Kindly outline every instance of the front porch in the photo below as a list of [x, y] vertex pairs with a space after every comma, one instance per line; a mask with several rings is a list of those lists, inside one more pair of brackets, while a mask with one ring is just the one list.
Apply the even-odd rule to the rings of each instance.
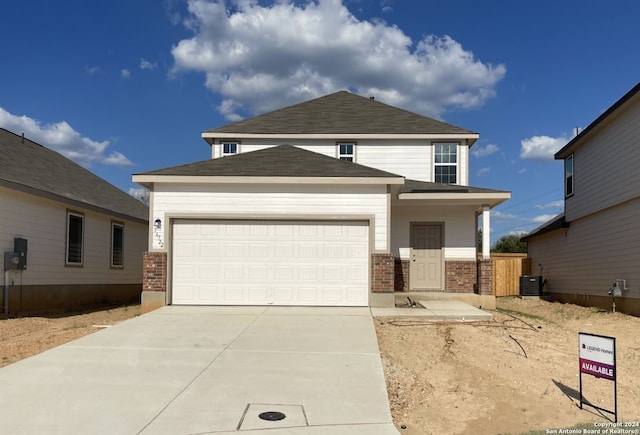
[[445, 260], [446, 278], [442, 289], [418, 291], [412, 290], [409, 285], [410, 279], [410, 273], [409, 260], [395, 259], [393, 254], [379, 254], [372, 254], [371, 283], [371, 306], [406, 306], [408, 297], [412, 300], [455, 300], [462, 301], [478, 308], [495, 309], [495, 297], [493, 291], [493, 266], [491, 260], [481, 258], [476, 261], [468, 260]]

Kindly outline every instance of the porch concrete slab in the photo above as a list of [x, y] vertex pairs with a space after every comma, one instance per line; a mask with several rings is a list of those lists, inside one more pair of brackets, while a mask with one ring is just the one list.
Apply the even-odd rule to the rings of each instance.
[[[3, 432], [15, 434], [45, 433], [50, 434], [86, 433], [98, 434], [129, 433], [147, 434], [246, 433], [375, 434], [397, 434], [391, 418], [380, 356], [370, 311], [366, 308], [336, 310], [258, 307], [184, 307], [168, 306], [0, 369], [0, 417]], [[291, 420], [276, 428], [255, 419], [243, 430], [241, 425], [250, 404], [263, 405], [277, 412], [280, 405], [284, 411], [300, 410], [305, 416], [291, 414]]]
[[422, 318], [434, 320], [481, 320], [493, 318], [491, 314], [464, 302], [455, 300], [416, 300], [417, 307], [411, 308], [371, 308], [372, 315], [375, 317], [401, 317]]

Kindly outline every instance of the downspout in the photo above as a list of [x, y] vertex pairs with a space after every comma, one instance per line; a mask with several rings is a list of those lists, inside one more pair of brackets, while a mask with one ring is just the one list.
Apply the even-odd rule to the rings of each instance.
[[8, 306], [9, 274], [9, 270], [5, 270], [4, 273], [4, 281], [3, 302], [3, 307], [4, 315], [8, 317], [8, 312], [9, 306]]

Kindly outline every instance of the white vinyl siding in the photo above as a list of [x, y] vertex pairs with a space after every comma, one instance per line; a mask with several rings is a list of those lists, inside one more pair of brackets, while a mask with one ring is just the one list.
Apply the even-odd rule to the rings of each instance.
[[608, 296], [607, 292], [616, 279], [627, 279], [629, 290], [622, 295], [626, 297], [640, 298], [640, 269], [637, 264], [640, 257], [640, 235], [637, 218], [640, 214], [640, 198], [628, 202], [571, 222], [569, 229], [561, 229], [536, 237], [528, 243], [528, 248], [532, 266], [532, 274], [541, 275], [548, 280], [545, 290], [553, 292], [574, 294], [579, 296], [586, 295]]
[[391, 232], [391, 252], [396, 258], [409, 259], [410, 237], [410, 222], [423, 223], [444, 223], [443, 248], [445, 260], [476, 260], [476, 236], [475, 232], [476, 224], [475, 208], [459, 206], [453, 207], [407, 206], [394, 205]]
[[572, 221], [586, 215], [636, 197], [640, 196], [640, 178], [637, 171], [640, 166], [640, 154], [637, 146], [640, 135], [640, 103], [637, 96], [634, 104], [611, 116], [592, 132], [585, 143], [574, 151], [574, 195], [566, 199], [566, 219]]
[[0, 210], [0, 251], [13, 251], [13, 238], [20, 237], [28, 240], [28, 268], [21, 273], [22, 285], [107, 284], [134, 284], [142, 282], [142, 253], [147, 250], [147, 224], [130, 221], [125, 221], [124, 257], [125, 265], [123, 269], [110, 269], [111, 222], [113, 217], [73, 206], [73, 210], [77, 211], [84, 215], [84, 240], [83, 267], [65, 267], [66, 245], [66, 224], [68, 205], [31, 195], [0, 187], [0, 203], [4, 205]]
[[229, 215], [244, 219], [257, 216], [306, 216], [317, 220], [328, 219], [336, 216], [345, 217], [358, 215], [373, 216], [374, 243], [372, 249], [382, 251], [387, 250], [388, 222], [386, 185], [370, 186], [316, 186], [294, 185], [279, 186], [267, 185], [182, 185], [170, 183], [156, 186], [153, 198], [153, 220], [160, 218], [166, 228], [166, 216], [203, 218], [209, 216]]
[[[367, 166], [403, 176], [409, 179], [428, 182], [433, 181], [433, 148], [430, 140], [391, 140], [359, 139], [355, 150], [357, 163], [362, 165]], [[339, 154], [336, 148], [336, 141], [327, 139], [303, 139], [290, 139], [274, 140], [270, 142], [257, 139], [242, 139], [242, 153], [250, 152], [283, 144], [289, 144], [310, 151], [336, 158]], [[458, 146], [458, 185], [468, 185], [468, 147], [463, 143]], [[213, 158], [219, 157], [220, 144], [216, 144], [213, 148]], [[338, 137], [338, 142], [351, 142], [347, 140], [342, 141]]]

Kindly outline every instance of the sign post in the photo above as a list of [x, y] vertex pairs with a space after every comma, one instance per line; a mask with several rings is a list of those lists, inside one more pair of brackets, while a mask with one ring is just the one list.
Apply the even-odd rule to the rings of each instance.
[[[615, 337], [610, 337], [585, 333], [579, 333], [579, 365], [580, 387], [580, 409], [584, 408], [582, 403], [586, 403], [596, 409], [613, 414], [617, 423], [617, 386]], [[605, 409], [584, 401], [582, 391], [582, 375], [583, 373], [595, 376], [595, 377], [610, 380], [614, 382], [614, 411]]]

